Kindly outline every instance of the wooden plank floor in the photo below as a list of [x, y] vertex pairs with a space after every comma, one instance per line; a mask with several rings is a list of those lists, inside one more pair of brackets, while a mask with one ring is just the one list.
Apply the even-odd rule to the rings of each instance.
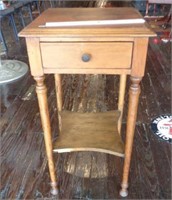
[[[56, 199], [51, 196], [50, 192], [50, 181], [48, 171], [43, 138], [43, 134], [40, 122], [40, 118], [35, 91], [35, 84], [29, 73], [24, 78], [14, 83], [1, 86], [1, 118], [0, 122], [1, 138], [1, 157], [0, 162], [1, 166], [0, 183], [0, 199]], [[171, 112], [171, 76], [170, 72], [171, 64], [171, 50], [170, 43], [162, 43], [155, 45], [151, 38], [149, 46], [146, 73], [141, 85], [142, 92], [140, 98], [139, 110], [135, 135], [133, 152], [129, 182], [129, 194], [127, 199], [171, 199], [171, 145], [160, 140], [152, 134], [150, 127], [151, 120], [158, 115]], [[120, 185], [122, 174], [123, 159], [114, 156], [101, 153], [89, 152], [74, 152], [76, 153], [55, 154], [56, 166], [60, 189], [60, 199], [120, 199], [118, 193]], [[118, 77], [101, 75], [63, 75], [63, 108], [69, 110], [84, 112], [114, 110], [117, 106], [117, 95]], [[53, 134], [56, 138], [58, 128], [56, 120], [57, 115], [53, 76], [49, 75], [46, 79], [47, 87], [48, 85], [50, 111]], [[8, 59], [18, 59], [28, 63], [24, 40], [22, 39], [19, 45], [14, 43], [8, 36], [11, 46], [16, 45], [10, 51], [8, 55]], [[126, 110], [125, 108], [122, 129], [123, 138], [125, 141]], [[72, 168], [73, 174], [66, 173]], [[83, 178], [86, 173], [88, 178]], [[126, 103], [128, 98], [126, 93]], [[129, 86], [129, 80], [127, 86]]]

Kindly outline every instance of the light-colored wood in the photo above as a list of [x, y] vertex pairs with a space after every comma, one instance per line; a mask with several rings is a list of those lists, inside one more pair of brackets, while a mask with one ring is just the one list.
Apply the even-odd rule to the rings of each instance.
[[124, 156], [123, 144], [118, 132], [117, 127], [117, 122], [120, 115], [120, 111], [111, 111], [103, 113], [82, 113], [70, 112], [66, 111], [61, 113], [62, 121], [62, 128], [61, 133], [54, 145], [54, 152], [62, 153], [66, 152], [81, 151], [94, 151], [112, 154], [122, 157]]
[[53, 150], [52, 139], [50, 121], [48, 108], [47, 97], [47, 91], [46, 87], [44, 83], [44, 78], [43, 76], [41, 77], [34, 77], [34, 80], [35, 78], [37, 84], [36, 86], [36, 90], [40, 112], [41, 119], [42, 123], [42, 127], [44, 132], [44, 138], [48, 163], [50, 175], [52, 187], [52, 193], [56, 194], [57, 192], [58, 194], [57, 185], [55, 170], [53, 156]]
[[40, 42], [63, 42], [61, 41], [66, 42], [115, 42], [113, 41], [120, 42], [134, 42], [134, 39], [131, 37], [118, 37], [110, 36], [106, 37], [108, 36], [96, 37], [96, 38], [94, 37], [84, 36], [80, 38], [74, 37], [71, 38], [67, 37], [52, 37], [46, 38], [48, 37], [42, 37], [40, 38]]
[[131, 72], [131, 76], [141, 77], [144, 76], [145, 68], [146, 59], [147, 55], [148, 43], [148, 38], [135, 38], [133, 55], [132, 68]]
[[[98, 68], [98, 69], [102, 68], [104, 69], [109, 68], [107, 69], [115, 68], [119, 69], [123, 68], [126, 69], [131, 68], [131, 59], [132, 55], [133, 43], [131, 42], [113, 42], [109, 43], [103, 42], [104, 43], [96, 42], [91, 43], [86, 42], [82, 43], [54, 43], [52, 47], [52, 43], [41, 43], [41, 47], [43, 67], [46, 68], [58, 68], [67, 69], [72, 68], [73, 70], [78, 69], [88, 69], [92, 68], [93, 69]], [[82, 56], [86, 54], [89, 54], [90, 58], [91, 59], [87, 62], [82, 61]]]
[[121, 131], [122, 119], [123, 114], [124, 102], [125, 93], [126, 83], [127, 76], [125, 74], [121, 74], [123, 75], [120, 75], [120, 81], [119, 90], [118, 105], [118, 109], [121, 113], [120, 117], [119, 118], [118, 125], [118, 130], [120, 135]]
[[[148, 37], [157, 35], [148, 28], [148, 23], [141, 24], [97, 26], [54, 28], [41, 28], [38, 26], [46, 24], [46, 22], [94, 20], [134, 19], [141, 19], [143, 18], [137, 10], [132, 8], [57, 8], [47, 10], [19, 33], [19, 36], [26, 38], [29, 60], [32, 74], [37, 82], [37, 91], [40, 110], [44, 133], [47, 154], [50, 174], [52, 182], [53, 191], [56, 191], [56, 181], [53, 157], [52, 156], [52, 145], [50, 123], [45, 86], [43, 83], [43, 79], [42, 75], [51, 73], [55, 74], [57, 94], [58, 111], [62, 108], [61, 92], [60, 74], [116, 74], [121, 75], [119, 102], [119, 110], [123, 111], [125, 84], [126, 75], [128, 74], [132, 76], [131, 80], [132, 82], [130, 89], [128, 111], [124, 166], [121, 196], [127, 196], [128, 179], [134, 133], [140, 89], [139, 82], [144, 75], [147, 51], [148, 43]], [[117, 142], [116, 137], [121, 138], [117, 133], [121, 126], [122, 114], [118, 125], [113, 120], [115, 119], [114, 115], [108, 112], [107, 117], [94, 121], [98, 118], [95, 113], [91, 114], [76, 114], [76, 120], [73, 113], [67, 114], [63, 113], [62, 116], [65, 119], [62, 125], [61, 133], [58, 140], [55, 145], [55, 151], [61, 152], [90, 150], [104, 152], [116, 155], [123, 155], [122, 146], [121, 142]], [[91, 54], [91, 60], [85, 64], [81, 60], [82, 53], [87, 53]], [[85, 135], [85, 130], [90, 134]], [[106, 137], [107, 132], [111, 134]], [[99, 116], [107, 115], [103, 113]], [[99, 130], [100, 126], [104, 129]], [[112, 133], [114, 130], [114, 136]], [[118, 146], [117, 150], [115, 146]], [[86, 119], [87, 125], [85, 123]]]
[[74, 156], [69, 156], [67, 162], [64, 163], [63, 167], [64, 171], [75, 176], [81, 177], [84, 178], [92, 178], [90, 179], [97, 178], [95, 179], [103, 178], [107, 178], [109, 175], [109, 163], [107, 162], [107, 158], [106, 156], [102, 154], [89, 152], [85, 151], [86, 152], [81, 151], [83, 152], [77, 152], [77, 154], [70, 154]]
[[31, 67], [31, 74], [34, 76], [42, 76], [44, 74], [43, 71], [42, 64], [42, 60], [41, 56], [40, 47], [39, 38], [26, 38], [27, 50], [28, 55], [29, 59], [30, 66], [34, 66], [35, 67]]
[[129, 103], [128, 112], [127, 123], [126, 136], [125, 151], [125, 155], [123, 173], [123, 177], [121, 186], [122, 188], [120, 192], [121, 196], [122, 195], [128, 194], [127, 190], [128, 186], [128, 178], [130, 166], [132, 150], [135, 127], [135, 124], [136, 122], [138, 105], [140, 92], [140, 86], [139, 84], [141, 80], [141, 77], [131, 77], [131, 85], [129, 91]]
[[62, 21], [60, 22], [70, 21], [93, 20], [102, 20], [129, 19], [141, 19], [143, 18], [139, 12], [136, 9], [127, 7], [125, 8], [69, 8], [65, 8], [61, 9], [61, 8], [48, 9], [40, 16], [23, 30], [19, 34], [19, 36], [30, 37], [54, 37], [59, 38], [57, 37], [66, 38], [79, 38], [88, 37], [92, 38], [101, 37], [116, 37], [143, 37], [156, 36], [148, 27], [146, 23], [145, 24], [121, 25], [106, 26], [94, 27], [73, 27], [67, 28], [69, 27], [63, 28], [39, 28], [40, 25], [44, 25], [47, 22], [55, 22]]
[[63, 111], [62, 110], [62, 85], [61, 74], [56, 74], [54, 75], [55, 77], [55, 86], [56, 90], [57, 102], [57, 107], [59, 112]]
[[57, 105], [58, 114], [59, 126], [60, 131], [61, 129], [61, 115], [59, 114], [62, 110], [62, 89], [61, 76], [60, 74], [56, 74], [54, 75], [55, 79], [55, 87], [56, 91]]
[[49, 68], [44, 68], [43, 70], [45, 74], [55, 74], [59, 73], [64, 74], [113, 74], [120, 75], [122, 71], [122, 74], [131, 74], [131, 69], [103, 69], [104, 68], [100, 69], [71, 69], [73, 68], [63, 69], [64, 68], [59, 69], [53, 68], [55, 69]]

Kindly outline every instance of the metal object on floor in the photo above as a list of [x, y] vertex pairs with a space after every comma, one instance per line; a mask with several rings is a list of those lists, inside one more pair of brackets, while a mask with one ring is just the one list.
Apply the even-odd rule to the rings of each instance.
[[160, 4], [164, 5], [168, 4], [166, 5], [172, 5], [172, 0], [148, 0], [146, 3], [146, 11], [145, 15], [146, 17], [150, 17], [149, 14], [149, 8], [150, 4], [153, 4], [154, 5], [153, 12], [153, 16], [151, 17], [157, 17], [155, 18], [159, 17], [155, 15], [156, 13], [156, 5], [159, 4], [160, 6]]
[[23, 3], [21, 2], [15, 2], [17, 3], [13, 3], [12, 6], [14, 8], [14, 12], [18, 13], [21, 20], [22, 26], [25, 27], [25, 23], [22, 12]]
[[[17, 30], [14, 19], [13, 12], [14, 14], [14, 8], [12, 7], [8, 7], [10, 8], [2, 8], [2, 10], [0, 10], [0, 22], [2, 22], [2, 19], [5, 17], [9, 17], [9, 20], [12, 26], [14, 34], [14, 36], [17, 42], [18, 41], [19, 41]], [[0, 39], [3, 43], [5, 50], [5, 51], [9, 50], [7, 48], [7, 45], [5, 41], [2, 29], [2, 27], [0, 27]]]
[[33, 0], [27, 0], [22, 2], [24, 7], [25, 5], [28, 10], [31, 22], [33, 19], [33, 18], [31, 6], [33, 2]]
[[12, 82], [19, 79], [25, 75], [28, 71], [28, 65], [26, 63], [16, 60], [1, 60], [0, 63], [0, 84], [3, 84]]

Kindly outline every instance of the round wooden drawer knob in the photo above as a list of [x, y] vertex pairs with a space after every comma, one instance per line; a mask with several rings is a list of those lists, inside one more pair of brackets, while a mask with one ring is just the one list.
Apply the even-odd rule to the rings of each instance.
[[82, 55], [82, 61], [85, 62], [89, 62], [91, 59], [91, 55], [86, 53]]

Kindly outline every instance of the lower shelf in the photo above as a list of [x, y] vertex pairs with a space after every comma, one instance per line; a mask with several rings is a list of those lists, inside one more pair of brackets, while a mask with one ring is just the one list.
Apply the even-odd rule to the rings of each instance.
[[120, 136], [117, 129], [117, 123], [120, 115], [120, 111], [112, 111], [97, 113], [79, 113], [67, 111], [63, 111], [65, 112], [61, 112], [62, 125], [62, 129], [59, 137], [55, 142], [53, 151], [60, 153], [78, 151], [93, 151], [106, 153], [111, 154], [122, 157], [124, 157], [124, 146]]

